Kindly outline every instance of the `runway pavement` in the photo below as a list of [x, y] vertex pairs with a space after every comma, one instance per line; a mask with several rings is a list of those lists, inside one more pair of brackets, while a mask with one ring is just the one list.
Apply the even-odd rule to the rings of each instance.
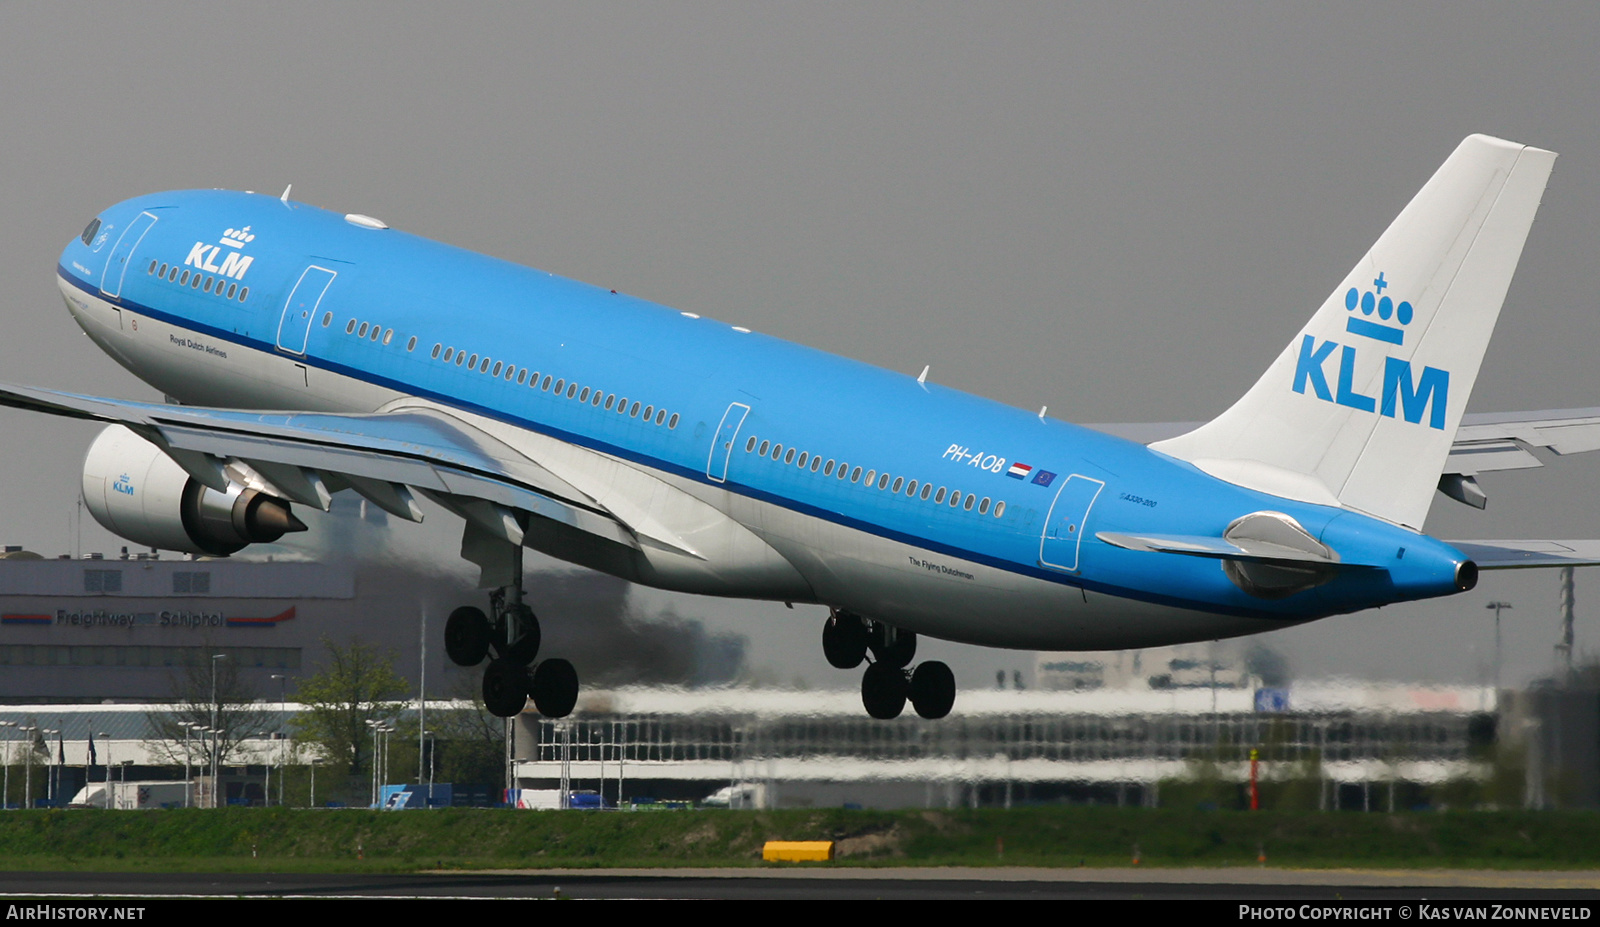
[[306, 874], [0, 873], [0, 903], [27, 900], [77, 902], [92, 899], [456, 899], [957, 899], [1147, 899], [1233, 901], [1238, 900], [1441, 901], [1487, 899], [1525, 903], [1582, 902], [1600, 911], [1600, 871], [1300, 870], [1249, 867], [1227, 869], [819, 868], [795, 869], [735, 869], [543, 870], [398, 874]]

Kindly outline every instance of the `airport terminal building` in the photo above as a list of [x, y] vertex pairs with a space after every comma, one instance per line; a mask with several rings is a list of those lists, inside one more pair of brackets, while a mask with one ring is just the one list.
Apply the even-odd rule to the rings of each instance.
[[[249, 688], [263, 697], [277, 697], [282, 686], [272, 676], [297, 677], [321, 664], [325, 638], [341, 641], [357, 638], [394, 650], [400, 673], [414, 680], [420, 667], [419, 634], [422, 611], [418, 603], [372, 589], [358, 590], [357, 571], [348, 566], [311, 562], [161, 559], [20, 559], [13, 550], [0, 568], [0, 703], [41, 702], [159, 701], [173, 698], [187, 667], [204, 667], [223, 653]], [[442, 670], [442, 654], [429, 654], [430, 671]]]
[[[1044, 655], [1034, 680], [1061, 688], [964, 690], [951, 717], [931, 722], [908, 716], [884, 723], [866, 718], [856, 691], [803, 692], [730, 686], [585, 688], [573, 716], [556, 722], [526, 712], [517, 721], [510, 781], [529, 794], [579, 788], [617, 798], [701, 799], [720, 791], [761, 806], [946, 807], [1040, 801], [1158, 804], [1161, 784], [1208, 773], [1243, 782], [1249, 748], [1257, 748], [1269, 776], [1315, 767], [1325, 807], [1383, 809], [1394, 799], [1396, 786], [1486, 779], [1500, 741], [1534, 730], [1525, 765], [1550, 783], [1573, 780], [1572, 763], [1582, 762], [1589, 784], [1575, 801], [1531, 784], [1528, 804], [1600, 805], [1600, 749], [1576, 750], [1595, 743], [1594, 698], [1524, 697], [1487, 688], [1362, 684], [1265, 686], [1249, 673], [1152, 651], [1125, 657], [1126, 665]], [[475, 592], [461, 585], [419, 585], [409, 573], [320, 562], [162, 559], [44, 559], [11, 550], [0, 561], [0, 719], [58, 730], [49, 752], [88, 769], [90, 735], [101, 734], [100, 760], [154, 766], [148, 716], [222, 654], [277, 719], [260, 742], [245, 744], [243, 760], [254, 765], [283, 761], [282, 736], [294, 711], [294, 681], [321, 667], [329, 640], [363, 639], [393, 652], [397, 671], [415, 686], [425, 665], [430, 697], [444, 696], [450, 672], [438, 641], [448, 609]], [[561, 610], [586, 622], [623, 611], [627, 584], [585, 576]]]

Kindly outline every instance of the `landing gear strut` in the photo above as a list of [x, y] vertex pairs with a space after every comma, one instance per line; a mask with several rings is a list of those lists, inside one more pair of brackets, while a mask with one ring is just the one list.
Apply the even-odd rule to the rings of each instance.
[[497, 717], [511, 717], [522, 712], [530, 695], [539, 713], [550, 718], [564, 717], [573, 710], [579, 689], [577, 674], [569, 662], [563, 659], [547, 659], [533, 666], [542, 640], [537, 618], [523, 600], [520, 546], [516, 555], [516, 583], [493, 591], [489, 596], [492, 619], [477, 607], [465, 606], [453, 610], [446, 624], [445, 644], [448, 657], [459, 666], [477, 666], [493, 653], [484, 673], [482, 691], [486, 708]]
[[916, 650], [916, 634], [835, 609], [824, 626], [823, 649], [830, 664], [840, 669], [852, 669], [860, 665], [870, 652], [872, 660], [863, 676], [861, 689], [864, 708], [871, 717], [886, 720], [899, 717], [909, 699], [918, 716], [931, 720], [945, 717], [953, 707], [956, 689], [953, 673], [945, 663], [929, 660], [908, 671]]

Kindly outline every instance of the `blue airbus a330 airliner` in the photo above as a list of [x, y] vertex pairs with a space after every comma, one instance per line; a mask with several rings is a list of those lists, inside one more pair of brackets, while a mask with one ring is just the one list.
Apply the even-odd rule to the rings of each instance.
[[446, 624], [447, 653], [462, 666], [485, 661], [484, 700], [495, 714], [567, 715], [577, 699], [578, 675], [565, 659], [540, 659], [538, 623], [523, 599], [523, 547], [643, 584], [698, 594], [816, 603], [829, 607], [821, 643], [834, 666], [865, 668], [863, 704], [874, 717], [947, 715], [956, 697], [953, 675], [942, 662], [914, 663], [917, 634], [992, 646], [1057, 650], [1126, 648], [1250, 634], [1340, 613], [1471, 589], [1481, 569], [1599, 563], [1597, 542], [1440, 542], [1419, 532], [1436, 490], [1481, 508], [1477, 472], [1539, 465], [1533, 447], [1563, 453], [1600, 448], [1597, 409], [1464, 418], [1464, 409], [1555, 156], [1538, 149], [1476, 135], [1463, 142], [1244, 397], [1210, 423], [1166, 428], [1080, 427], [792, 344], [734, 326], [410, 236], [366, 215], [334, 213], [278, 196], [190, 190], [138, 197], [105, 210], [61, 253], [58, 284], [77, 323], [115, 360], [169, 398], [155, 405], [14, 386], [0, 389], [4, 405], [107, 422], [84, 463], [83, 499], [103, 526], [138, 544], [219, 557], [302, 528], [291, 507], [329, 508], [332, 494], [349, 489], [397, 517], [421, 521], [420, 495], [464, 519], [461, 555], [480, 567], [489, 608], [462, 606]]

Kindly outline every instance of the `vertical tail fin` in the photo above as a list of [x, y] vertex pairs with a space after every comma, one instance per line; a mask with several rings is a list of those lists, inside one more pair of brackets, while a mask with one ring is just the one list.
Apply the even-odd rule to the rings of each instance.
[[1282, 496], [1351, 508], [1412, 528], [1422, 526], [1556, 154], [1477, 134], [1464, 140], [1253, 387], [1227, 411], [1193, 432], [1150, 445], [1230, 482]]

